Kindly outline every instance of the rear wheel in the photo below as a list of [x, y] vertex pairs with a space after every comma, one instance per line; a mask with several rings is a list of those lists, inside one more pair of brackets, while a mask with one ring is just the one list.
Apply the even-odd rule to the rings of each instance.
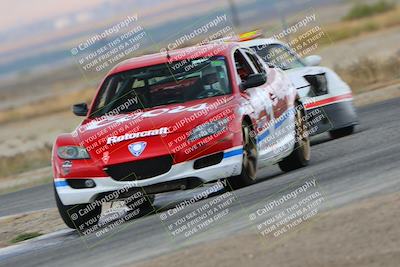
[[242, 170], [240, 175], [228, 178], [228, 189], [237, 189], [254, 183], [256, 178], [257, 166], [257, 159], [258, 155], [256, 141], [254, 135], [252, 132], [251, 124], [245, 121], [242, 124], [243, 148]]
[[56, 202], [59, 213], [65, 224], [70, 228], [80, 230], [84, 230], [95, 225], [98, 221], [101, 215], [101, 206], [95, 205], [84, 204], [72, 205], [64, 205], [61, 201], [58, 194], [57, 190], [54, 188]]
[[353, 125], [346, 127], [330, 131], [329, 133], [331, 137], [331, 138], [335, 139], [339, 138], [353, 134], [355, 126]]
[[278, 164], [281, 170], [286, 172], [294, 170], [308, 165], [310, 157], [310, 142], [308, 133], [307, 124], [305, 119], [303, 120], [305, 112], [304, 111], [304, 107], [299, 103], [296, 108], [295, 125], [296, 132], [294, 149], [291, 154], [280, 162]]

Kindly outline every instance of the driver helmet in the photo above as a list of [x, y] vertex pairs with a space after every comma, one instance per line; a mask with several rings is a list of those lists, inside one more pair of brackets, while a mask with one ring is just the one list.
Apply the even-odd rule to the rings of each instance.
[[208, 67], [202, 71], [202, 75], [203, 83], [205, 85], [213, 86], [212, 85], [218, 82], [218, 75], [217, 71], [213, 68], [212, 67]]

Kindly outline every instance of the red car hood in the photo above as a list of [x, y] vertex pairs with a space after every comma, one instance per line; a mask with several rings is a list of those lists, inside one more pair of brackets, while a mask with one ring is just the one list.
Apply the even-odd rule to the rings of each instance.
[[198, 125], [204, 122], [209, 117], [216, 113], [226, 109], [231, 103], [234, 98], [230, 96], [213, 97], [206, 99], [192, 101], [181, 104], [174, 104], [147, 109], [139, 112], [135, 112], [128, 114], [120, 114], [112, 116], [104, 116], [100, 118], [90, 119], [85, 120], [77, 129], [78, 136], [80, 144], [88, 148], [98, 148], [107, 144], [115, 145], [124, 141], [159, 135], [163, 136], [167, 131], [170, 136], [177, 133], [188, 132]]

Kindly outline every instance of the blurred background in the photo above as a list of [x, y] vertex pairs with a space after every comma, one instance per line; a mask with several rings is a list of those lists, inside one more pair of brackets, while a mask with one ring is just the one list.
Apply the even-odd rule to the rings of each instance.
[[[103, 76], [114, 65], [127, 58], [155, 52], [177, 40], [183, 34], [203, 25], [219, 16], [226, 16], [225, 24], [233, 28], [235, 33], [239, 33], [259, 29], [268, 37], [286, 30], [303, 18], [315, 14], [314, 27], [318, 26], [324, 33], [323, 38], [318, 39], [316, 48], [309, 53], [322, 55], [322, 64], [333, 68], [352, 88], [355, 95], [399, 82], [400, 74], [400, 1], [303, 0], [172, 0], [168, 1], [122, 0], [80, 0], [58, 1], [53, 0], [9, 1], [1, 0], [0, 35], [0, 192], [7, 192], [47, 182], [51, 180], [50, 155], [53, 140], [59, 133], [72, 131], [82, 119], [73, 116], [69, 109], [75, 102], [90, 102]], [[84, 61], [89, 62], [88, 58], [95, 57], [99, 50], [118, 36], [128, 34], [134, 29], [145, 33], [139, 47], [132, 49], [106, 66], [85, 66]], [[286, 34], [282, 40], [288, 42], [311, 27]], [[203, 40], [201, 35], [178, 46], [187, 46]], [[107, 33], [85, 48], [85, 43], [101, 33]]]

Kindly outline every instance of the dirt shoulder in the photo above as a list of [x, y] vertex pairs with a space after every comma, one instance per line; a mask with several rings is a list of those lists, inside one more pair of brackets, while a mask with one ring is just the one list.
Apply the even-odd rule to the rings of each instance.
[[266, 240], [255, 234], [238, 235], [233, 237], [190, 247], [175, 253], [165, 255], [133, 266], [142, 267], [173, 266], [177, 267], [184, 266], [227, 266], [231, 267], [242, 266], [324, 266], [397, 266], [400, 261], [400, 232], [397, 225], [400, 220], [400, 193], [372, 198], [338, 209], [323, 213], [317, 216], [304, 227], [289, 233], [280, 239]]
[[66, 227], [58, 213], [58, 211], [54, 208], [33, 212], [20, 214], [16, 215], [8, 216], [0, 218], [0, 248], [8, 246], [13, 244], [11, 240], [23, 234], [32, 233], [42, 234], [41, 235], [53, 232], [62, 229]]
[[322, 56], [322, 65], [329, 67], [333, 67], [336, 65], [342, 65], [340, 66], [350, 65], [367, 56], [376, 59], [386, 59], [398, 55], [400, 52], [399, 46], [400, 38], [400, 26], [399, 26], [371, 33], [364, 34], [360, 36], [333, 43], [320, 49], [317, 53]]
[[0, 194], [3, 194], [21, 190], [43, 184], [53, 182], [51, 167], [46, 167], [42, 168], [36, 169], [19, 174], [13, 175], [8, 177], [4, 177], [0, 178]]
[[393, 84], [374, 89], [373, 90], [361, 93], [354, 96], [354, 104], [359, 107], [384, 101], [387, 100], [400, 97], [400, 82], [398, 82]]

